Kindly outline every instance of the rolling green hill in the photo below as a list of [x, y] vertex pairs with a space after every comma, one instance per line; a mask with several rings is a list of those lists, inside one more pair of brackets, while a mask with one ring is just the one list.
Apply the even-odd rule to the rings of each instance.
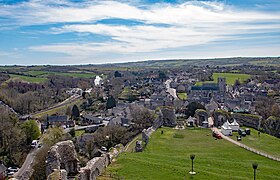
[[[252, 179], [253, 175], [252, 162], [258, 162], [259, 166], [257, 172], [257, 179], [271, 179], [275, 180], [280, 179], [279, 172], [280, 166], [280, 162], [274, 161], [248, 151], [225, 140], [216, 140], [213, 138], [209, 129], [196, 129], [176, 130], [169, 128], [161, 128], [153, 134], [147, 147], [142, 153], [124, 153], [106, 169], [106, 174], [114, 174], [116, 177], [135, 180], [150, 179], [171, 180], [194, 179], [209, 179], [213, 180], [228, 179]], [[193, 177], [188, 173], [191, 168], [190, 154], [195, 154], [194, 169], [197, 174]], [[109, 176], [104, 175], [98, 179], [108, 179]], [[174, 136], [174, 134], [179, 134], [180, 136]], [[164, 134], [161, 134], [161, 130], [163, 130]]]

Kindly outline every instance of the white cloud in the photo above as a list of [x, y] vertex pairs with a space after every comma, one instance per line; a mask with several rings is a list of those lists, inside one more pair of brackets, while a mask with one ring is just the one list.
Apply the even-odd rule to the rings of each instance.
[[[53, 52], [66, 54], [75, 57], [89, 57], [96, 53], [104, 53], [108, 52], [131, 55], [134, 53], [145, 53], [165, 51], [167, 50], [197, 45], [202, 45], [209, 44], [216, 41], [223, 41], [243, 39], [256, 39], [261, 37], [260, 33], [270, 33], [279, 32], [280, 26], [280, 16], [279, 12], [265, 12], [242, 10], [222, 3], [210, 1], [189, 1], [179, 4], [156, 4], [148, 6], [114, 1], [91, 1], [83, 3], [74, 3], [64, 0], [47, 0], [45, 1], [34, 0], [16, 5], [0, 5], [0, 16], [9, 18], [15, 20], [17, 26], [26, 26], [24, 25], [63, 23], [60, 27], [52, 28], [47, 33], [59, 34], [67, 32], [100, 34], [101, 35], [108, 36], [112, 39], [106, 42], [76, 43], [60, 43], [30, 47], [29, 50], [43, 52]], [[123, 25], [116, 25], [96, 24], [96, 21], [110, 18], [119, 18], [127, 20], [131, 20], [142, 21], [142, 25], [127, 26]], [[169, 26], [162, 26], [154, 25], [161, 23]]]

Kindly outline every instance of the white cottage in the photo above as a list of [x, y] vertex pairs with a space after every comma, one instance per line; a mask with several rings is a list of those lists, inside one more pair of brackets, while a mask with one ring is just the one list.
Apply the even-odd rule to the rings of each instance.
[[189, 127], [193, 127], [195, 124], [195, 118], [194, 118], [190, 116], [189, 117], [187, 120], [187, 126]]
[[232, 129], [229, 125], [229, 122], [227, 121], [222, 125], [221, 130], [222, 134], [226, 135], [224, 136], [228, 136], [232, 135]]
[[240, 127], [235, 118], [234, 120], [231, 124], [230, 122], [229, 125], [232, 129], [232, 131], [238, 131], [238, 130]]

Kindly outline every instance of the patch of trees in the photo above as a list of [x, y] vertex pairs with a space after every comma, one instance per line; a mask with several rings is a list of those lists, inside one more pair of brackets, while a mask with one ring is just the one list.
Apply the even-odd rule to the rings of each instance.
[[23, 123], [20, 122], [14, 114], [12, 114], [4, 108], [0, 106], [0, 125], [1, 123], [0, 130], [0, 160], [2, 160], [6, 166], [19, 165], [21, 165], [24, 161], [29, 149], [30, 149], [30, 145], [33, 139], [37, 139], [40, 134], [39, 129], [36, 122], [34, 121], [27, 121]]
[[258, 114], [264, 118], [262, 119], [266, 119], [271, 116], [280, 116], [279, 111], [280, 113], [279, 106], [279, 105], [275, 103], [274, 99], [267, 97], [260, 97], [259, 99], [258, 97], [255, 107], [255, 109]]

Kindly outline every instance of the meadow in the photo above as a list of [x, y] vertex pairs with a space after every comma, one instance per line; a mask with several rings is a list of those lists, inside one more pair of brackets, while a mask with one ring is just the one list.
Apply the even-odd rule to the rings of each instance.
[[21, 75], [9, 74], [11, 78], [7, 81], [9, 81], [14, 80], [12, 81], [17, 80], [18, 80], [26, 82], [35, 83], [42, 83], [46, 81], [47, 79], [48, 78], [40, 77], [35, 77], [25, 76]]
[[251, 77], [251, 76], [247, 74], [231, 73], [213, 73], [213, 74], [212, 78], [213, 76], [214, 81], [207, 81], [201, 82], [197, 82], [196, 85], [202, 85], [202, 83], [217, 83], [217, 81], [219, 77], [224, 78], [226, 78], [226, 83], [229, 85], [234, 85], [235, 81], [238, 80], [239, 80], [240, 83], [242, 83]]
[[[252, 128], [248, 128], [251, 130], [251, 135], [249, 135], [247, 136], [242, 138], [242, 143], [250, 147], [268, 154], [276, 157], [280, 158], [280, 139], [269, 135], [264, 133], [261, 133], [259, 137], [258, 132], [258, 131]], [[237, 132], [233, 132], [233, 136], [230, 137], [235, 140], [236, 140], [236, 136], [238, 136], [238, 134]], [[244, 127], [243, 129], [245, 129]]]
[[65, 76], [77, 78], [93, 78], [97, 75], [95, 73], [87, 72], [59, 72], [43, 71], [28, 71], [23, 74], [30, 75], [40, 77], [46, 77], [50, 75], [54, 75]]
[[[257, 172], [257, 179], [271, 179], [275, 180], [280, 179], [279, 172], [280, 166], [280, 162], [274, 161], [248, 151], [225, 140], [217, 140], [213, 138], [209, 129], [193, 129], [177, 130], [169, 128], [162, 128], [154, 132], [150, 140], [148, 145], [144, 151], [140, 153], [127, 152], [123, 153], [106, 169], [106, 173], [97, 179], [108, 179], [109, 175], [110, 174], [123, 179], [137, 180], [148, 179], [172, 180], [193, 179], [209, 179], [213, 180], [228, 179], [253, 179], [253, 174], [252, 163], [256, 162], [259, 164]], [[191, 165], [190, 154], [195, 154], [194, 165], [194, 170], [197, 174], [192, 176], [188, 173], [191, 169]], [[160, 134], [162, 130], [164, 134]]]

